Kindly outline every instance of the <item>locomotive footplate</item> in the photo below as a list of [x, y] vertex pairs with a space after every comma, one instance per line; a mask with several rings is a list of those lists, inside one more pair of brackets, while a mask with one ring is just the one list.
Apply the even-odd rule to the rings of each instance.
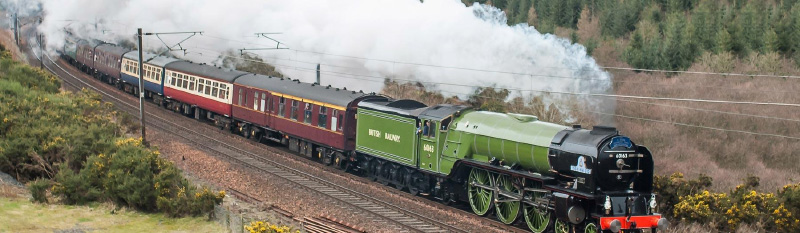
[[600, 217], [600, 224], [601, 230], [609, 230], [613, 232], [619, 232], [620, 230], [635, 229], [651, 229], [656, 228], [660, 230], [668, 228], [668, 221], [660, 215], [646, 215], [644, 216], [628, 216], [606, 217]]

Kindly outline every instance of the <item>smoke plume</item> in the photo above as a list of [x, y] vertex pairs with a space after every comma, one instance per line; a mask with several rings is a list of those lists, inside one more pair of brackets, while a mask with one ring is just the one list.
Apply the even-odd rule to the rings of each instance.
[[[39, 30], [47, 34], [49, 48], [58, 48], [64, 41], [65, 27], [80, 37], [102, 39], [108, 41], [133, 41], [137, 28], [142, 27], [145, 32], [174, 32], [201, 31], [205, 32], [182, 43], [180, 47], [189, 50], [173, 52], [176, 56], [200, 62], [220, 62], [222, 52], [256, 48], [291, 48], [278, 50], [245, 50], [259, 55], [285, 75], [306, 82], [315, 82], [317, 63], [322, 65], [322, 84], [379, 93], [385, 78], [419, 82], [446, 95], [468, 96], [477, 87], [491, 86], [510, 89], [518, 96], [542, 95], [541, 91], [584, 93], [606, 93], [611, 91], [611, 77], [599, 67], [583, 46], [550, 34], [541, 34], [534, 27], [523, 24], [508, 27], [504, 12], [491, 6], [476, 4], [469, 7], [456, 0], [316, 0], [295, 1], [275, 0], [231, 0], [227, 1], [197, 0], [40, 0], [42, 10], [46, 16]], [[161, 49], [164, 45], [156, 36], [145, 36], [145, 49]], [[164, 35], [160, 38], [170, 46], [184, 39], [187, 35]], [[282, 44], [263, 37], [257, 37], [254, 33], [281, 33], [268, 35]], [[613, 107], [602, 111], [613, 113]]]

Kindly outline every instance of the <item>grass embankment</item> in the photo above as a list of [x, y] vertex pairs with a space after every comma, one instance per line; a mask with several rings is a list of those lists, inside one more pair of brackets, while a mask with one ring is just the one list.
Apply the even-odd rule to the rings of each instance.
[[43, 204], [36, 204], [22, 198], [16, 198], [0, 197], [0, 232], [50, 232], [62, 230], [79, 230], [87, 232], [225, 232], [224, 228], [215, 222], [208, 222], [204, 217], [182, 218], [171, 218], [161, 214], [146, 214], [134, 211], [120, 210], [110, 214], [115, 208], [109, 205], [99, 204], [93, 204], [85, 206], [78, 206]]

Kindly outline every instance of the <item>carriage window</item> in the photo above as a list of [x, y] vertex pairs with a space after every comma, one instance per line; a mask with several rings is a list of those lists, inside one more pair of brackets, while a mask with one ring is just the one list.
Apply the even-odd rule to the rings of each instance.
[[279, 111], [278, 115], [281, 117], [285, 117], [285, 99], [284, 97], [280, 97], [279, 102]]
[[253, 105], [253, 110], [254, 108], [257, 112], [258, 110], [258, 98], [259, 94], [258, 92], [254, 92]]
[[195, 79], [194, 77], [190, 77], [189, 86], [189, 90], [194, 90], [195, 88]]
[[338, 120], [337, 124], [338, 124], [337, 128], [340, 132], [342, 129], [343, 121], [345, 120], [341, 114], [338, 115]]
[[267, 102], [268, 107], [268, 111], [272, 113], [274, 113], [275, 107], [275, 103], [276, 102], [272, 101], [272, 95], [270, 95]]
[[311, 120], [312, 114], [312, 104], [308, 103], [306, 103], [305, 106], [304, 122], [308, 124], [309, 124], [313, 121]]
[[332, 131], [336, 131], [340, 119], [338, 117], [337, 119], [338, 111], [339, 110], [334, 109], [332, 110], [331, 119], [331, 129]]
[[171, 79], [170, 82], [172, 86], [175, 86], [176, 84], [176, 77], [174, 75], [174, 73], [173, 73], [170, 79]]
[[[260, 109], [263, 112], [267, 111], [266, 110], [266, 102], [267, 96], [266, 98], [266, 93], [262, 92], [261, 94]], [[224, 86], [223, 84], [222, 86]]]
[[323, 128], [327, 128], [327, 108], [322, 106], [320, 106], [320, 109], [318, 117], [318, 126]]
[[299, 102], [295, 100], [292, 100], [291, 118], [293, 120], [297, 120], [298, 114], [298, 110]]
[[204, 79], [198, 79], [198, 87], [197, 91], [198, 93], [202, 93], [204, 89]]
[[238, 96], [238, 105], [241, 106], [242, 106], [243, 93], [242, 89], [239, 89]]

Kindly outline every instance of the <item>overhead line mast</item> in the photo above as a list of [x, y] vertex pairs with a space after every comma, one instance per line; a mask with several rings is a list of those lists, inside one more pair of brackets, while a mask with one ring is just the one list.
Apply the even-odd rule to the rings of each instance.
[[[143, 77], [144, 70], [143, 65], [144, 62], [148, 62], [165, 53], [172, 51], [178, 51], [178, 50], [186, 52], [186, 49], [184, 49], [179, 45], [195, 35], [199, 34], [202, 35], [203, 31], [189, 32], [177, 32], [155, 33], [143, 33], [142, 28], [138, 28], [137, 34], [138, 40], [138, 63], [139, 95], [140, 108], [141, 130], [142, 143], [147, 145], [146, 136], [146, 130], [145, 128], [146, 124], [144, 110], [144, 101], [145, 93]], [[153, 35], [157, 36], [162, 43], [169, 49], [161, 53], [146, 61], [144, 61], [143, 56], [143, 35]], [[192, 34], [175, 45], [169, 46], [161, 39], [159, 35], [168, 35], [172, 34]], [[177, 46], [181, 49], [172, 49]]]

